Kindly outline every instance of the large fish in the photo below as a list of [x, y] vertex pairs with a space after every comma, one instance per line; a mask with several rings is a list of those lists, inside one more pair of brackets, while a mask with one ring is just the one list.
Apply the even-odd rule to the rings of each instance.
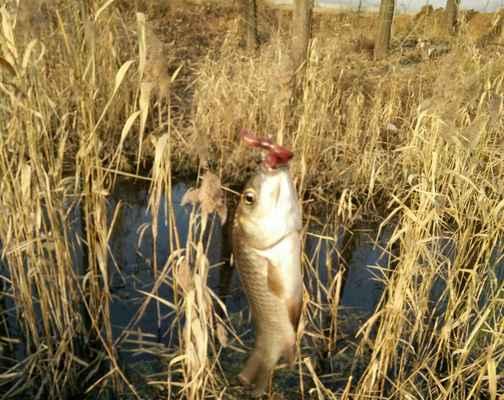
[[253, 395], [258, 396], [262, 395], [267, 387], [270, 375], [278, 362], [283, 356], [291, 366], [294, 362], [296, 350], [296, 334], [302, 306], [303, 284], [301, 268], [301, 239], [302, 215], [297, 193], [286, 164], [293, 155], [290, 151], [267, 140], [258, 138], [246, 131], [242, 131], [241, 136], [249, 146], [262, 148], [269, 151], [258, 172], [246, 185], [236, 212], [233, 225], [233, 253], [240, 277], [248, 299], [256, 331], [255, 346], [239, 376], [240, 381], [245, 385], [253, 385]]

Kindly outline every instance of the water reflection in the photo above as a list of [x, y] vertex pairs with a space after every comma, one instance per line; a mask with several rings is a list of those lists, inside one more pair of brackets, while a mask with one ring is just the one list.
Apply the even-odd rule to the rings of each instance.
[[[173, 209], [167, 211], [168, 203], [165, 197], [161, 198], [160, 207], [157, 217], [157, 232], [155, 244], [152, 228], [154, 219], [148, 207], [149, 189], [143, 185], [120, 184], [112, 194], [109, 203], [110, 215], [116, 207], [120, 207], [110, 242], [111, 256], [110, 264], [112, 301], [110, 306], [114, 337], [123, 339], [120, 348], [123, 356], [127, 357], [130, 352], [136, 354], [135, 361], [150, 359], [149, 351], [139, 352], [139, 348], [145, 349], [160, 345], [176, 344], [175, 332], [171, 328], [174, 314], [172, 309], [162, 301], [158, 301], [153, 297], [146, 296], [146, 292], [173, 303], [174, 295], [169, 279], [165, 279], [155, 292], [154, 253], [155, 248], [158, 275], [164, 270], [172, 249], [170, 247], [170, 228], [167, 215], [171, 214], [175, 216], [176, 230], [180, 248], [185, 248], [187, 240], [192, 206], [181, 206], [182, 197], [189, 188], [185, 183], [179, 183], [173, 187], [171, 195]], [[210, 266], [209, 277], [209, 286], [216, 293], [218, 285], [218, 265], [221, 259], [222, 245], [222, 230], [216, 217], [210, 220], [211, 229], [205, 236], [208, 240], [208, 257]], [[147, 306], [143, 311], [142, 306], [150, 298]]]
[[[180, 206], [182, 197], [189, 188], [184, 182], [174, 185], [172, 193], [172, 210], [167, 210], [165, 198], [161, 199], [161, 206], [158, 215], [157, 241], [154, 247], [152, 228], [153, 219], [148, 206], [148, 188], [144, 185], [135, 185], [128, 181], [119, 184], [108, 200], [110, 219], [117, 207], [119, 207], [109, 245], [111, 254], [109, 264], [113, 334], [115, 338], [123, 337], [119, 349], [126, 358], [132, 353], [139, 355], [135, 360], [150, 359], [148, 348], [162, 347], [169, 344], [170, 326], [173, 319], [173, 310], [162, 302], [151, 300], [142, 315], [136, 320], [137, 313], [146, 300], [146, 293], [152, 293], [155, 281], [153, 259], [155, 246], [158, 271], [164, 267], [170, 255], [170, 233], [167, 221], [167, 211], [175, 215], [177, 233], [180, 239], [180, 246], [184, 247], [187, 239], [192, 206]], [[368, 315], [374, 311], [383, 291], [382, 270], [388, 267], [390, 261], [388, 253], [384, 251], [392, 233], [392, 227], [387, 230], [376, 240], [377, 227], [363, 227], [355, 229], [353, 246], [347, 260], [350, 264], [340, 305]], [[312, 294], [320, 284], [327, 287], [333, 279], [339, 267], [339, 253], [342, 247], [343, 229], [332, 239], [308, 233], [305, 238], [305, 265], [315, 266], [316, 276], [308, 277], [306, 284]], [[208, 246], [210, 263], [209, 286], [216, 293], [218, 286], [218, 266], [222, 257], [222, 227], [214, 220], [211, 232], [207, 235], [210, 239]], [[77, 268], [82, 270], [82, 247], [79, 242], [82, 232], [80, 211], [78, 207], [73, 211], [68, 233], [75, 245], [72, 257]], [[247, 303], [236, 273], [232, 282], [232, 291], [226, 303], [229, 313], [233, 314], [247, 309]], [[501, 247], [497, 246], [492, 257], [492, 263], [495, 267], [494, 283], [501, 286], [504, 276], [504, 262]], [[442, 297], [446, 287], [446, 277], [439, 276], [432, 289], [431, 301], [436, 304], [442, 314]], [[9, 329], [11, 333], [17, 331], [14, 303], [9, 296], [3, 304], [4, 309], [9, 310]], [[171, 302], [174, 296], [170, 284], [166, 282], [160, 285], [157, 296]], [[448, 243], [438, 246], [448, 262], [453, 262], [455, 255], [453, 244]], [[482, 304], [487, 301], [488, 293], [495, 293], [496, 288], [489, 288], [486, 296], [484, 292], [481, 297]], [[8, 277], [7, 269], [0, 266], [1, 273]], [[23, 346], [18, 346], [17, 351], [23, 353]], [[24, 358], [23, 354], [18, 354], [17, 359]], [[328, 299], [320, 299], [324, 304]], [[124, 335], [126, 327], [129, 331]]]
[[[109, 205], [112, 211], [119, 203], [121, 208], [110, 243], [112, 255], [111, 266], [111, 289], [114, 296], [110, 309], [116, 338], [129, 323], [145, 300], [145, 292], [149, 292], [153, 289], [154, 280], [152, 260], [153, 254], [152, 216], [148, 208], [148, 192], [146, 187], [122, 184], [118, 187], [111, 197]], [[377, 244], [373, 241], [372, 230], [363, 229], [355, 234], [355, 249], [352, 256], [341, 305], [371, 313], [380, 297], [383, 285], [377, 280], [377, 268], [387, 266], [388, 258], [383, 251], [389, 235], [385, 233]], [[340, 244], [326, 238], [320, 238], [315, 235], [306, 235], [305, 254], [308, 263], [316, 266], [321, 285], [328, 285], [338, 268], [338, 248]], [[156, 301], [151, 301], [142, 316], [132, 330], [145, 341], [163, 341], [169, 331], [171, 319], [162, 317], [170, 314], [171, 310], [161, 303], [157, 311]], [[192, 207], [180, 205], [183, 194], [189, 189], [188, 185], [181, 183], [174, 186], [172, 196], [174, 213], [181, 246], [184, 248], [188, 233], [189, 220]], [[214, 223], [210, 236], [209, 255], [211, 270], [209, 277], [209, 287], [216, 292], [218, 287], [218, 267], [222, 253], [222, 229], [218, 223]], [[169, 239], [169, 228], [166, 222], [166, 209], [161, 207], [158, 214], [157, 255], [158, 269], [162, 268], [170, 256]], [[234, 275], [232, 285], [232, 290], [226, 304], [230, 314], [247, 309], [246, 299], [241, 290], [237, 274]], [[173, 295], [169, 284], [162, 284], [158, 293], [159, 297], [172, 301]], [[165, 204], [165, 198], [160, 203]]]

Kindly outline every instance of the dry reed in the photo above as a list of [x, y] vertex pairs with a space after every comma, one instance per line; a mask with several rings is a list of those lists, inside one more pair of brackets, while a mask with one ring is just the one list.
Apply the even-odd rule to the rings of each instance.
[[[2, 258], [0, 308], [0, 398], [67, 398], [85, 393], [97, 395], [111, 391], [138, 399], [147, 396], [120, 360], [119, 350], [151, 301], [155, 303], [159, 328], [167, 306], [171, 320], [169, 342], [147, 350], [163, 361], [163, 372], [141, 377], [154, 391], [153, 398], [232, 398], [242, 394], [231, 381], [232, 367], [224, 361], [224, 345], [237, 354], [246, 344], [241, 317], [229, 314], [209, 286], [209, 243], [216, 212], [227, 219], [220, 185], [239, 185], [256, 161], [238, 142], [237, 131], [244, 126], [282, 139], [297, 154], [292, 166], [304, 207], [306, 236], [320, 237], [315, 254], [328, 261], [322, 267], [306, 254], [303, 261], [306, 280], [305, 315], [296, 378], [305, 398], [355, 398], [498, 399], [504, 397], [504, 324], [502, 262], [503, 232], [504, 65], [500, 48], [478, 48], [470, 32], [485, 15], [467, 19], [458, 39], [439, 37], [426, 15], [417, 24], [409, 17], [398, 17], [390, 60], [372, 63], [364, 46], [371, 14], [317, 15], [301, 101], [291, 102], [288, 81], [286, 16], [261, 5], [258, 19], [274, 23], [260, 25], [261, 48], [252, 56], [236, 48], [236, 16], [228, 6], [178, 4], [156, 16], [156, 4], [89, 0], [78, 4], [54, 0], [37, 2], [16, 12], [16, 4], [1, 6], [0, 69], [0, 240]], [[147, 167], [153, 246], [153, 287], [127, 328], [114, 338], [110, 305], [110, 275], [113, 265], [109, 244], [120, 208], [111, 210], [106, 202], [119, 174], [139, 178]], [[393, 232], [383, 253], [391, 255], [388, 267], [377, 268], [385, 289], [375, 309], [357, 329], [350, 329], [350, 313], [340, 307], [344, 273], [325, 252], [337, 251], [343, 224], [350, 233], [357, 222], [368, 219], [379, 221], [378, 240], [386, 228]], [[191, 211], [188, 238], [180, 238], [172, 195], [174, 176], [213, 170], [202, 176], [200, 188], [184, 199], [203, 203]], [[156, 260], [160, 224], [168, 226], [170, 255], [165, 265]], [[418, 57], [418, 42], [447, 50]], [[192, 38], [185, 28], [189, 20], [202, 25]], [[173, 298], [160, 297], [161, 285], [172, 288]], [[298, 399], [296, 393], [275, 385], [273, 390]], [[159, 220], [159, 209], [167, 209], [165, 221]]]

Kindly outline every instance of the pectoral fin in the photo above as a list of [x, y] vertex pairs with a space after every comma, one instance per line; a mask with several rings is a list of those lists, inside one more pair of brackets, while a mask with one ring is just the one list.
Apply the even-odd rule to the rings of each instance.
[[269, 259], [266, 258], [268, 271], [267, 272], [267, 282], [269, 290], [276, 296], [280, 298], [284, 298], [285, 290], [282, 278], [277, 268], [273, 265]]
[[[286, 292], [282, 278], [280, 273], [277, 268], [273, 265], [269, 259], [266, 259], [268, 271], [267, 272], [267, 282], [269, 290], [276, 296], [282, 299], [286, 298]], [[287, 309], [288, 309], [289, 319], [295, 331], [297, 331], [298, 326], [302, 310], [302, 293], [299, 293], [299, 295], [295, 295], [286, 299]]]

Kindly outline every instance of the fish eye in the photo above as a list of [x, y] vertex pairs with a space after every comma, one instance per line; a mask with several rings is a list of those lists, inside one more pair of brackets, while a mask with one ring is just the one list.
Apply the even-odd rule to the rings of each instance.
[[255, 203], [256, 197], [254, 192], [249, 190], [245, 192], [243, 196], [244, 202], [247, 205], [251, 205]]

